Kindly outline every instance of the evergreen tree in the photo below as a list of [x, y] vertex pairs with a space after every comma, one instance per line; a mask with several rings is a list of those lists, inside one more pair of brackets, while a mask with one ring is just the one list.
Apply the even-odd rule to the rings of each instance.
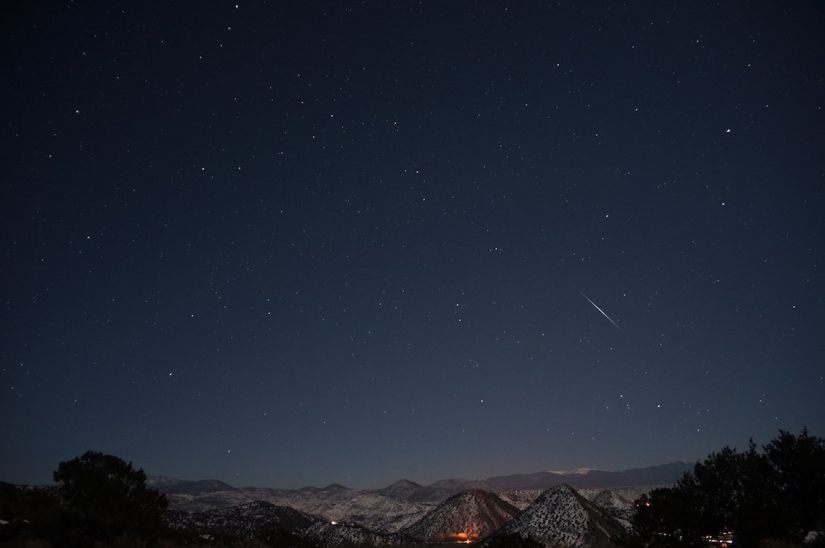
[[53, 476], [55, 481], [60, 483], [59, 491], [66, 506], [67, 534], [65, 541], [69, 544], [89, 544], [96, 540], [108, 541], [126, 534], [134, 535], [149, 539], [156, 538], [162, 527], [162, 517], [168, 505], [166, 497], [146, 487], [146, 476], [142, 469], [134, 470], [131, 463], [127, 463], [118, 457], [97, 452], [89, 451], [79, 457], [60, 463]]
[[735, 546], [745, 548], [757, 548], [765, 539], [774, 539], [798, 544], [825, 516], [825, 440], [808, 435], [805, 429], [799, 437], [780, 430], [779, 436], [759, 451], [751, 439], [747, 452], [741, 453], [727, 447], [696, 464], [693, 473], [688, 473], [671, 488], [658, 489], [637, 500], [637, 512], [634, 519], [635, 534], [622, 541], [627, 546], [647, 546], [663, 548], [673, 546], [694, 547], [704, 545], [703, 536], [715, 536], [725, 531], [733, 531]]
[[825, 440], [809, 435], [807, 429], [803, 429], [799, 436], [780, 430], [779, 436], [764, 447], [766, 457], [773, 471], [771, 489], [775, 511], [774, 519], [786, 533], [785, 539], [798, 544], [809, 531], [813, 530], [819, 521], [825, 520]]

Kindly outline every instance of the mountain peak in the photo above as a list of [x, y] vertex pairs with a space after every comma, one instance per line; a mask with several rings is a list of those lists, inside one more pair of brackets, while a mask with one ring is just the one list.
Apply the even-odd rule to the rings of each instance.
[[525, 538], [531, 538], [547, 545], [561, 545], [579, 548], [604, 544], [614, 537], [624, 532], [622, 525], [604, 510], [587, 500], [566, 483], [546, 490], [525, 510], [501, 529], [502, 534], [516, 533]]
[[219, 480], [212, 479], [193, 481], [183, 480], [162, 476], [154, 476], [147, 479], [147, 486], [167, 494], [196, 494], [229, 491], [237, 491], [236, 488]]
[[474, 541], [487, 536], [512, 519], [519, 512], [517, 508], [504, 501], [493, 493], [479, 489], [472, 489], [453, 496], [444, 501], [413, 525], [404, 530], [404, 534], [428, 542], [449, 542]]
[[332, 492], [336, 492], [351, 491], [352, 489], [337, 483], [333, 483], [321, 489], [323, 491]]
[[417, 490], [423, 488], [423, 486], [415, 482], [405, 479], [401, 479], [378, 491], [388, 491], [411, 490]]

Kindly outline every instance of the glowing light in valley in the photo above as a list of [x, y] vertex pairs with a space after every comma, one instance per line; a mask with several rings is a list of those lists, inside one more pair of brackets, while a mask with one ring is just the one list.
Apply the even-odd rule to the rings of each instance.
[[443, 533], [438, 535], [437, 540], [442, 543], [469, 544], [479, 540], [480, 536], [476, 533], [458, 532], [456, 533]]

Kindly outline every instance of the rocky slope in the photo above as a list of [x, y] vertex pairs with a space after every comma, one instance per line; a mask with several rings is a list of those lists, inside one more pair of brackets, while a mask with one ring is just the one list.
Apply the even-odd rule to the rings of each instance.
[[518, 509], [490, 492], [474, 489], [449, 498], [417, 522], [402, 531], [407, 535], [426, 542], [439, 542], [474, 541], [486, 537], [508, 522], [519, 513]]
[[631, 526], [630, 520], [635, 512], [635, 507], [633, 503], [620, 495], [610, 490], [600, 490], [578, 489], [577, 492], [592, 503], [605, 510], [621, 524], [626, 530], [630, 530]]
[[267, 502], [259, 501], [238, 506], [195, 513], [173, 512], [168, 516], [168, 524], [174, 529], [209, 540], [229, 536], [245, 538], [253, 538], [269, 530], [278, 529], [294, 535], [306, 538], [321, 546], [348, 546], [364, 544], [381, 545], [397, 545], [410, 543], [412, 539], [400, 534], [390, 534], [384, 535], [376, 533], [356, 524], [332, 522], [308, 515], [288, 507], [276, 506]]
[[524, 510], [528, 507], [542, 494], [543, 490], [539, 489], [532, 490], [512, 490], [499, 493], [499, 497], [503, 500], [514, 506], [520, 510]]
[[530, 538], [546, 545], [563, 545], [568, 547], [583, 548], [605, 545], [625, 530], [610, 513], [589, 501], [568, 485], [560, 485], [549, 489], [542, 493], [529, 507], [499, 530], [500, 534], [517, 534], [525, 538]]
[[236, 506], [203, 512], [190, 513], [184, 512], [169, 512], [168, 521], [171, 528], [207, 538], [229, 535], [250, 538], [259, 530], [269, 527], [274, 527], [291, 532], [306, 530], [320, 521], [320, 518], [309, 516], [291, 508], [273, 505], [267, 502], [259, 501]]

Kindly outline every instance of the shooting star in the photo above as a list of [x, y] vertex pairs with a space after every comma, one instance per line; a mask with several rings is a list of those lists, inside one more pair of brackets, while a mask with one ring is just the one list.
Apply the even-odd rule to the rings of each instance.
[[581, 291], [579, 291], [586, 300], [594, 307], [606, 318], [618, 329], [620, 329], [620, 327], [597, 305], [588, 297]]

